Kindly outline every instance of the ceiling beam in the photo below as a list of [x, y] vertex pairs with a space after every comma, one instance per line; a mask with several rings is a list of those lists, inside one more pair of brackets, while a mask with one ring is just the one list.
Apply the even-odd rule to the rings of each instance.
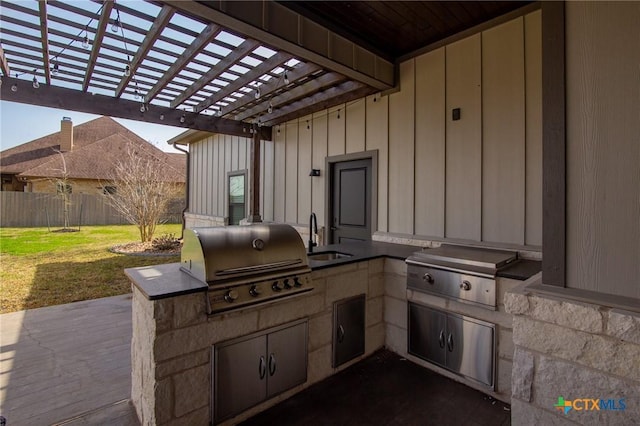
[[381, 90], [389, 90], [395, 86], [395, 68], [393, 63], [373, 53], [325, 28], [313, 23], [303, 16], [271, 0], [239, 2], [235, 1], [219, 1], [202, 3], [191, 0], [161, 0], [161, 2], [192, 15], [223, 26], [250, 38], [259, 40], [275, 49], [288, 52], [306, 62], [311, 62]]
[[108, 0], [103, 3], [103, 7], [94, 38], [90, 55], [88, 61], [84, 79], [82, 86], [82, 91], [86, 92], [90, 84], [93, 71], [96, 65], [99, 53], [102, 46], [102, 41], [109, 21], [110, 15], [114, 5], [114, 0]]
[[[122, 118], [145, 122], [238, 136], [249, 137], [246, 123], [217, 117], [213, 117], [149, 104], [149, 108], [145, 113], [140, 112], [140, 102], [91, 93], [60, 87], [41, 84], [38, 89], [34, 89], [29, 81], [8, 77], [3, 77], [3, 83], [0, 87], [0, 96], [2, 100], [7, 101], [89, 113]], [[271, 140], [271, 126], [262, 126], [257, 130], [263, 140]], [[10, 87], [16, 83], [18, 91], [13, 92]], [[180, 121], [184, 116], [184, 122]]]
[[264, 101], [252, 108], [246, 110], [234, 117], [237, 120], [244, 120], [268, 110], [269, 103], [273, 104], [274, 110], [272, 113], [267, 115], [267, 117], [278, 116], [278, 110], [281, 106], [309, 96], [314, 93], [336, 85], [344, 81], [347, 78], [337, 73], [328, 73], [288, 90], [280, 95], [275, 96], [268, 100]]
[[174, 14], [176, 10], [166, 5], [162, 7], [162, 8], [145, 37], [137, 51], [130, 62], [130, 71], [129, 75], [123, 75], [122, 79], [115, 91], [115, 97], [120, 97], [131, 80], [135, 75], [138, 68], [145, 58], [157, 39], [158, 39], [163, 30], [167, 25]]
[[378, 93], [377, 89], [352, 81], [348, 81], [340, 85], [318, 93], [307, 99], [300, 100], [278, 111], [278, 117], [267, 117], [267, 120], [263, 121], [263, 125], [273, 126], [285, 122], [339, 105], [365, 97], [373, 93]]
[[51, 84], [51, 71], [49, 57], [48, 27], [47, 16], [47, 4], [46, 0], [39, 0], [39, 9], [40, 27], [43, 63], [45, 79], [46, 84]]
[[166, 85], [173, 80], [178, 73], [188, 65], [195, 56], [211, 42], [221, 30], [221, 27], [215, 24], [209, 24], [181, 55], [178, 59], [167, 71], [164, 75], [149, 91], [145, 96], [145, 100], [148, 102], [155, 98]]
[[[172, 107], [177, 107], [196, 93], [234, 64], [256, 48], [260, 44], [254, 40], [246, 40], [235, 49], [211, 68], [186, 90], [175, 99], [171, 104]], [[208, 107], [210, 104], [203, 107], [201, 102], [195, 108], [195, 112], [200, 112]]]
[[[294, 81], [299, 80], [309, 75], [322, 70], [319, 66], [311, 63], [305, 63], [303, 64], [297, 64], [292, 70], [287, 72], [290, 81]], [[221, 109], [221, 115], [224, 116], [252, 102], [255, 102], [255, 98], [253, 93], [247, 93], [236, 101]], [[286, 86], [282, 84], [280, 78], [260, 86], [262, 98]]]
[[3, 75], [8, 76], [6, 77], [10, 76], [10, 67], [6, 59], [6, 57], [3, 49], [1, 45], [0, 46], [0, 67], [3, 73]]

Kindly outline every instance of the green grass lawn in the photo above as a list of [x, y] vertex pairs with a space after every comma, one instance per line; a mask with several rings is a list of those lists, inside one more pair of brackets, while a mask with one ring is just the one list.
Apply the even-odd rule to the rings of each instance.
[[[138, 229], [131, 225], [116, 225], [114, 226], [85, 226], [78, 232], [51, 232], [46, 228], [0, 228], [0, 313], [4, 313], [129, 293], [131, 284], [122, 270], [126, 268], [179, 261], [179, 256], [157, 257], [124, 255], [112, 253], [107, 249], [118, 244], [139, 241]], [[154, 237], [170, 234], [180, 236], [181, 224], [159, 225]]]

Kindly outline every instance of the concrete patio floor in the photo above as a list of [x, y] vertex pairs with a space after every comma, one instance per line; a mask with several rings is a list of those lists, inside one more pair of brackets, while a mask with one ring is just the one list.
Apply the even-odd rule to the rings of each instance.
[[0, 315], [0, 415], [6, 419], [7, 426], [20, 425], [82, 424], [138, 424], [129, 403], [131, 382], [130, 345], [132, 332], [131, 319], [131, 295], [118, 296], [30, 310]]

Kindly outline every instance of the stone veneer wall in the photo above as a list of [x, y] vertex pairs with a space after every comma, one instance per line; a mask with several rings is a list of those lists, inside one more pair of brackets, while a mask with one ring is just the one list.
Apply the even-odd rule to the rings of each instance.
[[[407, 289], [406, 285], [407, 267], [403, 260], [385, 259], [385, 305], [386, 347], [393, 351], [424, 367], [428, 368], [454, 380], [461, 382], [505, 402], [509, 402], [511, 394], [511, 375], [514, 350], [512, 336], [512, 316], [506, 313], [503, 301], [505, 293], [509, 290], [519, 285], [521, 281], [498, 277], [496, 293], [498, 309], [494, 311]], [[456, 374], [409, 354], [407, 350], [407, 344], [408, 300], [419, 304], [475, 318], [496, 324], [497, 350], [496, 368], [497, 368], [495, 392], [483, 385], [464, 378]]]
[[205, 215], [201, 215], [192, 213], [185, 213], [185, 227], [190, 229], [200, 227], [212, 227], [225, 226], [227, 218], [223, 217], [217, 217]]
[[[315, 291], [284, 301], [280, 301], [208, 318], [205, 312], [205, 294], [199, 293], [150, 301], [134, 286], [133, 293], [132, 398], [141, 425], [209, 425], [211, 390], [210, 376], [211, 346], [216, 343], [303, 318], [309, 318], [308, 353], [308, 378], [307, 382], [253, 408], [222, 424], [234, 424], [247, 418], [352, 364], [382, 347], [385, 341], [383, 318], [384, 288], [383, 259], [377, 259], [311, 272]], [[360, 294], [366, 294], [366, 346], [364, 355], [336, 369], [331, 367], [333, 302]]]
[[[514, 315], [513, 330], [515, 349], [512, 380], [513, 384], [512, 401], [512, 425], [631, 425], [640, 423], [640, 313], [625, 311], [595, 304], [579, 302], [562, 298], [528, 292], [525, 286], [541, 281], [539, 274], [505, 295], [505, 308]], [[617, 400], [624, 398], [626, 410], [570, 410], [566, 415], [554, 407], [560, 396], [571, 401], [581, 398], [615, 400], [617, 408], [621, 408]]]

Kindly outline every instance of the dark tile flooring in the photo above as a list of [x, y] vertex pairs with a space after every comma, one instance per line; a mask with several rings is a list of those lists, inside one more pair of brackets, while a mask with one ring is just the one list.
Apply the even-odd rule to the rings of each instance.
[[249, 419], [242, 424], [246, 426], [273, 425], [333, 425], [403, 425], [435, 425], [510, 426], [510, 406], [473, 389], [403, 359], [391, 352], [382, 349], [368, 358]]

